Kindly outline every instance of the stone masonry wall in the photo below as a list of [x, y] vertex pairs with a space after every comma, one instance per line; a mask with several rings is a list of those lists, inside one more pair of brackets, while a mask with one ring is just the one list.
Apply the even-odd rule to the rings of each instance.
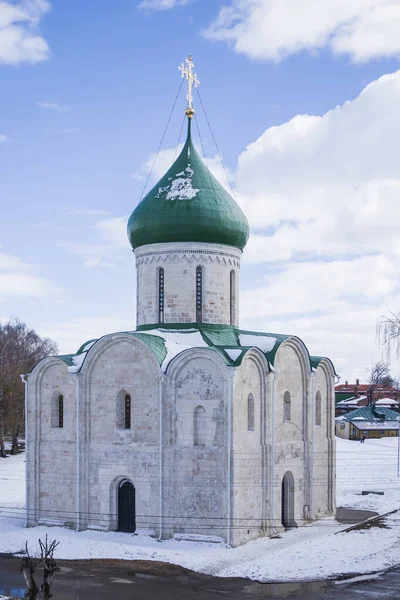
[[231, 324], [230, 305], [230, 272], [235, 271], [234, 325], [239, 325], [239, 275], [241, 251], [233, 247], [214, 244], [188, 243], [170, 243], [168, 244], [154, 244], [138, 248], [135, 252], [137, 271], [137, 325], [152, 324], [159, 323], [158, 273], [160, 268], [164, 269], [165, 294], [164, 309], [164, 323], [196, 323], [196, 268], [200, 265], [203, 269], [203, 310], [202, 323]]
[[[177, 365], [166, 378], [164, 384], [165, 411], [164, 416], [163, 503], [164, 537], [171, 536], [175, 533], [187, 533], [218, 536], [227, 539], [227, 425], [228, 381], [225, 373], [227, 369], [220, 359], [216, 359], [213, 350], [198, 351], [192, 350], [182, 354]], [[204, 408], [199, 420], [196, 421], [199, 407]]]
[[[117, 529], [117, 491], [119, 483], [124, 479], [129, 479], [135, 488], [136, 510], [136, 525], [138, 529], [156, 531], [158, 527], [159, 503], [159, 441], [160, 437], [159, 394], [160, 370], [154, 356], [148, 348], [132, 337], [117, 335], [102, 340], [91, 349], [92, 356], [88, 355], [88, 363], [82, 373], [87, 416], [86, 437], [83, 449], [85, 456], [83, 471], [85, 483], [82, 489], [83, 497], [87, 500], [88, 526], [106, 529]], [[131, 429], [125, 429], [118, 417], [119, 399], [127, 394], [131, 395]]]
[[[74, 524], [76, 520], [76, 481], [75, 477], [76, 455], [76, 430], [75, 426], [76, 404], [75, 384], [64, 363], [58, 359], [51, 358], [43, 360], [38, 371], [28, 377], [28, 413], [27, 450], [27, 489], [28, 525], [34, 525], [40, 522]], [[63, 428], [58, 428], [58, 397], [63, 395]]]
[[[235, 377], [233, 408], [233, 444], [232, 461], [233, 465], [232, 490], [232, 545], [236, 546], [258, 537], [263, 526], [263, 521], [266, 498], [266, 475], [263, 462], [264, 444], [263, 410], [265, 405], [265, 395], [263, 381], [265, 376], [262, 370], [261, 361], [250, 352], [243, 361], [242, 365], [238, 368]], [[254, 424], [251, 418], [249, 424], [248, 405], [250, 393], [254, 402]]]
[[[286, 471], [290, 471], [294, 478], [294, 501], [295, 505], [294, 518], [298, 525], [303, 524], [304, 508], [308, 501], [308, 484], [307, 445], [303, 440], [308, 437], [307, 424], [307, 375], [302, 364], [300, 352], [288, 343], [283, 343], [277, 353], [274, 366], [276, 373], [274, 400], [274, 473], [273, 483], [274, 487], [274, 505], [273, 510], [275, 526], [280, 526], [281, 514], [282, 481]], [[288, 390], [291, 402], [290, 420], [284, 420], [284, 395]]]
[[[312, 453], [313, 467], [312, 475], [313, 491], [313, 512], [315, 518], [321, 517], [334, 513], [335, 509], [335, 443], [334, 420], [334, 384], [328, 369], [320, 364], [316, 370], [313, 389], [314, 394], [313, 403], [314, 407], [313, 416], [314, 436], [312, 442], [313, 449]], [[321, 395], [321, 426], [316, 423], [316, 399], [319, 391]]]

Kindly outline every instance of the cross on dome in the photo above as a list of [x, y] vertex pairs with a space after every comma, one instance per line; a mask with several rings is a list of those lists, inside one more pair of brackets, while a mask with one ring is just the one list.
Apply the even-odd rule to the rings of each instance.
[[190, 118], [194, 115], [193, 102], [193, 86], [196, 87], [200, 84], [199, 80], [197, 78], [197, 74], [193, 72], [194, 65], [192, 56], [190, 55], [185, 59], [186, 65], [183, 63], [178, 67], [182, 75], [187, 81], [188, 90], [187, 94], [188, 106], [186, 111], [186, 115]]

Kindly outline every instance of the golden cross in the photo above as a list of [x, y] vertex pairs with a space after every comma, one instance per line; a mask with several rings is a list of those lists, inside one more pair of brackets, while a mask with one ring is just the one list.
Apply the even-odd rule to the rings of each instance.
[[186, 60], [185, 59], [186, 65], [183, 63], [178, 67], [181, 73], [183, 78], [186, 78], [188, 86], [187, 98], [188, 102], [188, 109], [193, 115], [194, 113], [192, 105], [193, 101], [193, 86], [197, 87], [200, 83], [197, 77], [196, 73], [193, 72], [194, 65], [193, 60], [190, 54]]

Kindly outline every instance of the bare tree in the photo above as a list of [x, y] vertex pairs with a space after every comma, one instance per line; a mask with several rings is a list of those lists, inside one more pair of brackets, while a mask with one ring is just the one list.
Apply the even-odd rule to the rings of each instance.
[[367, 394], [368, 405], [372, 404], [372, 402], [377, 400], [384, 393], [382, 388], [391, 387], [395, 380], [391, 377], [389, 367], [383, 362], [377, 362], [371, 369], [369, 372], [369, 384]]
[[39, 590], [36, 584], [34, 576], [37, 567], [39, 562], [39, 558], [31, 556], [29, 550], [27, 541], [25, 544], [24, 556], [21, 559], [21, 570], [23, 574], [27, 588], [25, 596], [29, 600], [36, 600]]
[[400, 313], [394, 313], [390, 312], [388, 316], [383, 316], [378, 324], [377, 330], [379, 339], [383, 344], [386, 350], [387, 358], [390, 359], [392, 351], [394, 351], [397, 357], [400, 357]]
[[[48, 600], [52, 597], [51, 592], [51, 585], [56, 572], [59, 568], [54, 557], [54, 552], [60, 542], [54, 540], [49, 542], [46, 534], [45, 542], [39, 539], [40, 556], [34, 557], [30, 556], [27, 541], [25, 545], [24, 555], [21, 560], [21, 567], [27, 587], [25, 597], [29, 600]], [[43, 580], [39, 590], [35, 580], [35, 572], [38, 566], [43, 568]]]
[[42, 338], [33, 330], [28, 328], [26, 324], [15, 318], [4, 325], [0, 323], [0, 457], [5, 457], [4, 440], [4, 435], [9, 434], [12, 440], [11, 454], [18, 454], [18, 440], [24, 425], [24, 385], [19, 375], [30, 372], [41, 359], [57, 352], [57, 346], [53, 341], [47, 338]]

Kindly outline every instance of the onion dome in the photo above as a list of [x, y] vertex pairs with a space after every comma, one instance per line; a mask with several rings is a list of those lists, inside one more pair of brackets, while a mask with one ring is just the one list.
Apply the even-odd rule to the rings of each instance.
[[211, 173], [194, 147], [191, 136], [191, 118], [194, 111], [188, 108], [188, 132], [185, 144], [177, 159], [162, 178], [141, 201], [130, 216], [127, 229], [129, 239], [133, 249], [146, 245], [156, 243], [183, 242], [199, 242], [229, 245], [243, 250], [247, 242], [249, 234], [249, 226], [246, 216], [235, 201]]

